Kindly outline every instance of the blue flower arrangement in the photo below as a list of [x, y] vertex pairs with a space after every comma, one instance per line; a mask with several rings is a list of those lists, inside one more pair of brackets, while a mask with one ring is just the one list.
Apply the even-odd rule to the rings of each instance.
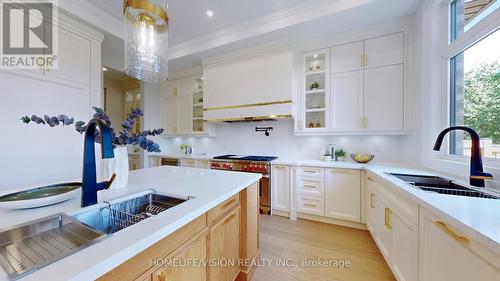
[[[113, 137], [113, 145], [116, 146], [131, 145], [138, 146], [144, 150], [150, 152], [161, 152], [159, 145], [147, 137], [161, 135], [164, 130], [163, 128], [148, 130], [138, 133], [133, 133], [132, 129], [140, 117], [144, 115], [141, 109], [138, 108], [132, 109], [127, 119], [123, 121], [122, 126], [123, 130], [117, 134], [111, 126], [111, 122], [109, 116], [100, 108], [94, 107], [95, 113], [93, 116], [94, 119], [99, 119], [103, 121], [111, 128]], [[38, 124], [48, 125], [50, 127], [74, 125], [77, 132], [81, 134], [85, 132], [87, 128], [86, 122], [78, 121], [75, 124], [75, 119], [62, 114], [55, 116], [50, 116], [46, 115], [42, 118], [36, 115], [28, 116], [27, 115], [21, 118], [22, 122], [28, 124], [31, 122]], [[96, 132], [95, 140], [99, 143], [101, 142], [100, 132]]]

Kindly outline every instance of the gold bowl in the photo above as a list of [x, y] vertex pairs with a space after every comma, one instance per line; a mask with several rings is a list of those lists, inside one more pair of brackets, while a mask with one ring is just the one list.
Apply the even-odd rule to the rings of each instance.
[[365, 164], [369, 162], [373, 159], [375, 155], [371, 154], [350, 154], [351, 158], [358, 163], [360, 163]]

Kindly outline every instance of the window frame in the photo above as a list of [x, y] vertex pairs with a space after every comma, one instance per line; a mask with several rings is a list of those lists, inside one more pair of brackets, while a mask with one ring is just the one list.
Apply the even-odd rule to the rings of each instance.
[[[495, 32], [500, 30], [500, 7], [485, 17], [458, 37], [451, 37], [457, 35], [452, 33], [452, 29], [453, 23], [452, 19], [453, 13], [451, 7], [457, 0], [443, 0], [442, 4], [443, 8], [442, 18], [444, 22], [442, 25], [444, 27], [442, 39], [442, 70], [446, 78], [442, 86], [442, 92], [446, 94], [445, 102], [446, 108], [443, 112], [442, 118], [444, 127], [452, 126], [454, 121], [451, 114], [454, 106], [452, 96], [455, 92], [451, 81], [456, 79], [452, 73], [452, 59], [486, 37]], [[444, 143], [440, 153], [440, 159], [465, 163], [470, 162], [470, 157], [461, 155], [451, 154], [451, 139], [449, 136]], [[500, 159], [488, 158], [483, 158], [483, 163], [487, 166], [500, 168]]]

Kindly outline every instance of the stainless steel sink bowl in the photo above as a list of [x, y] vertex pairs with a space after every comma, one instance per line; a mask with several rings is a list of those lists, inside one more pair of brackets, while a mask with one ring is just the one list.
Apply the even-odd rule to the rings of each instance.
[[90, 228], [70, 217], [61, 213], [22, 224], [0, 232], [0, 266], [7, 272], [9, 279], [14, 280], [72, 254], [101, 240], [108, 236], [104, 233]]
[[489, 193], [464, 186], [455, 183], [451, 180], [435, 176], [421, 175], [404, 174], [392, 173], [387, 173], [419, 189], [424, 191], [437, 193], [441, 194], [461, 196], [474, 197], [493, 199], [500, 199], [500, 197]]
[[189, 198], [180, 198], [157, 194], [151, 191], [130, 199], [116, 200], [108, 202], [108, 206], [94, 209], [74, 216], [75, 219], [95, 229], [108, 234], [114, 233], [150, 217], [158, 214], [189, 200]]

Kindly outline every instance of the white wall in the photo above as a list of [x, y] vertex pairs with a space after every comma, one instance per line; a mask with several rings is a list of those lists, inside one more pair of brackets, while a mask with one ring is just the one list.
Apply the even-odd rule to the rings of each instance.
[[[274, 155], [284, 159], [288, 158], [309, 159], [319, 159], [328, 144], [334, 144], [348, 152], [372, 153], [376, 155], [374, 162], [401, 162], [405, 154], [403, 150], [407, 136], [329, 136], [299, 137], [293, 136], [293, 124], [292, 119], [278, 121], [246, 123], [219, 123], [215, 125], [216, 137], [192, 138], [164, 138], [159, 140], [163, 153], [180, 153], [179, 147], [183, 142], [195, 147], [195, 153], [222, 154], [241, 154]], [[264, 134], [255, 132], [255, 126], [270, 126], [275, 127], [268, 138]]]

